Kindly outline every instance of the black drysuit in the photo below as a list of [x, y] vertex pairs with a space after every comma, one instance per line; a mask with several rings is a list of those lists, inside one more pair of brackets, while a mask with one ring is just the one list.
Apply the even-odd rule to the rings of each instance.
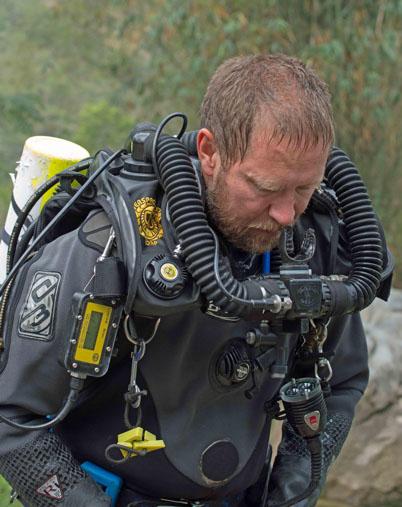
[[[198, 305], [162, 318], [157, 332], [139, 365], [138, 384], [149, 392], [142, 400], [142, 426], [164, 440], [166, 447], [142, 457], [133, 458], [121, 465], [112, 465], [105, 459], [104, 450], [126, 429], [123, 422], [124, 396], [130, 376], [130, 345], [121, 331], [117, 341], [117, 352], [106, 375], [99, 379], [88, 379], [75, 408], [54, 431], [20, 431], [0, 422], [0, 471], [18, 492], [23, 503], [30, 506], [65, 505], [109, 505], [104, 495], [81, 470], [78, 463], [89, 460], [121, 476], [128, 487], [150, 497], [212, 501], [234, 497], [247, 491], [249, 506], [261, 499], [261, 490], [256, 486], [266, 457], [272, 413], [269, 402], [275, 398], [284, 380], [271, 378], [269, 369], [274, 359], [269, 353], [264, 356], [264, 367], [258, 368], [243, 382], [227, 386], [220, 383], [217, 371], [219, 361], [229, 344], [237, 347], [258, 323], [245, 321], [229, 322], [204, 313]], [[78, 229], [64, 234], [43, 247], [21, 269], [14, 284], [8, 306], [5, 331], [5, 350], [1, 353], [0, 396], [0, 413], [24, 422], [57, 413], [68, 391], [69, 376], [62, 364], [63, 350], [71, 332], [71, 299], [75, 292], [84, 290], [90, 284], [94, 265], [108, 238], [110, 226], [109, 218], [102, 210], [94, 210]], [[324, 437], [325, 468], [339, 451], [350, 427], [356, 405], [368, 382], [367, 348], [359, 313], [331, 319], [324, 351], [330, 359], [334, 374], [331, 383], [332, 392], [327, 401], [330, 422]], [[342, 227], [327, 209], [311, 206], [295, 226], [296, 237], [311, 225], [316, 230], [317, 250], [310, 265], [315, 274], [348, 274], [350, 269], [349, 255]], [[309, 481], [309, 460], [302, 442], [285, 424], [284, 436], [273, 472], [270, 489], [273, 499], [291, 498], [305, 488]], [[260, 271], [261, 259], [229, 248], [227, 252], [235, 276], [240, 279]], [[299, 363], [295, 359], [299, 343], [294, 342], [288, 356], [289, 372], [297, 376], [314, 376], [313, 366]], [[45, 307], [38, 317], [45, 324], [33, 333], [29, 313], [35, 311], [35, 295], [44, 295]], [[43, 494], [43, 483], [56, 476], [62, 499], [54, 499]], [[146, 338], [152, 330], [154, 320], [136, 316], [137, 332]]]

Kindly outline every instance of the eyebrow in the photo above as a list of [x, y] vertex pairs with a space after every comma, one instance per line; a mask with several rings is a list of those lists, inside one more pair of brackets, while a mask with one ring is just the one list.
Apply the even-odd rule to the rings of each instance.
[[265, 182], [260, 181], [254, 177], [246, 173], [245, 175], [244, 173], [244, 179], [245, 177], [246, 181], [252, 184], [260, 190], [263, 191], [268, 191], [275, 192], [279, 191], [283, 189], [283, 186], [279, 185], [275, 185], [271, 183], [268, 181], [263, 181]]
[[[249, 174], [245, 173], [244, 177], [247, 181], [255, 186], [258, 190], [262, 191], [275, 192], [279, 192], [283, 190], [285, 186], [279, 185], [275, 185], [266, 180], [262, 181]], [[301, 185], [297, 187], [303, 190], [313, 188], [318, 188], [322, 181], [323, 180], [318, 180], [320, 181], [309, 183], [310, 184]]]

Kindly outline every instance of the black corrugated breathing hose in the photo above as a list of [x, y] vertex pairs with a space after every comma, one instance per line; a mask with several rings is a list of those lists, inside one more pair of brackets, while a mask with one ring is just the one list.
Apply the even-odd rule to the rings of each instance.
[[352, 260], [352, 271], [345, 283], [356, 291], [357, 300], [354, 310], [360, 310], [369, 305], [376, 295], [380, 283], [383, 266], [382, 247], [382, 242], [377, 219], [365, 186], [355, 166], [349, 158], [341, 149], [334, 147], [327, 162], [325, 175], [331, 188], [333, 188], [337, 196], [343, 216], [344, 222], [350, 245]]
[[[157, 148], [157, 159], [162, 183], [168, 199], [170, 216], [186, 260], [186, 264], [192, 275], [209, 301], [212, 301], [226, 311], [233, 310], [230, 300], [223, 294], [216, 280], [214, 272], [215, 241], [207, 220], [196, 177], [186, 149], [179, 139], [164, 136], [159, 142]], [[220, 277], [227, 291], [231, 293], [234, 297], [247, 298], [245, 287], [233, 277], [229, 269], [225, 268], [220, 270]]]

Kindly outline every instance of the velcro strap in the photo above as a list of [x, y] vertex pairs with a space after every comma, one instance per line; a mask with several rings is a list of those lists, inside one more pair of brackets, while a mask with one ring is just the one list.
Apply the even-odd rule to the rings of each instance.
[[92, 292], [95, 297], [120, 297], [126, 295], [126, 280], [124, 264], [119, 258], [113, 257], [108, 257], [101, 261], [98, 261], [95, 265], [95, 272], [92, 287]]

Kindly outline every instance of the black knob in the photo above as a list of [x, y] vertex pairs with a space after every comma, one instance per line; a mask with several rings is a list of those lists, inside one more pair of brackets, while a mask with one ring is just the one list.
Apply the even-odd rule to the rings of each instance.
[[148, 289], [155, 295], [163, 299], [171, 299], [177, 297], [183, 292], [187, 278], [187, 274], [185, 268], [179, 265], [177, 261], [166, 255], [160, 254], [152, 259], [146, 266], [144, 270], [144, 282]]
[[151, 173], [153, 172], [151, 152], [150, 145], [151, 147], [156, 128], [153, 124], [147, 123], [140, 123], [131, 131], [125, 144], [125, 148], [131, 157], [125, 160], [125, 169], [130, 172], [145, 173]]

